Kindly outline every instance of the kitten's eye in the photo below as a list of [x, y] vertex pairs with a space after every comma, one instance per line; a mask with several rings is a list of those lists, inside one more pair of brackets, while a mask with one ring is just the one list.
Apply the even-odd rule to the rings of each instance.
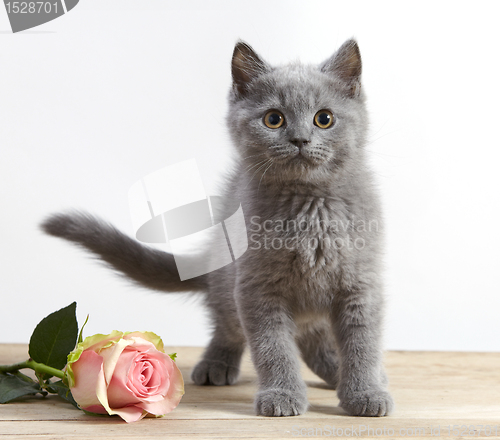
[[335, 119], [332, 113], [328, 110], [321, 110], [316, 113], [316, 114], [314, 118], [314, 124], [320, 128], [325, 129], [330, 128], [333, 124]]
[[270, 110], [265, 114], [264, 119], [264, 123], [267, 127], [272, 129], [276, 129], [282, 126], [285, 120], [285, 119], [282, 113], [276, 110]]

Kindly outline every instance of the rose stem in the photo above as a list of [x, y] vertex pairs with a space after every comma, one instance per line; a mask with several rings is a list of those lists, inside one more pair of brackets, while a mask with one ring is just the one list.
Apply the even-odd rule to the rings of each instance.
[[61, 370], [50, 367], [41, 363], [34, 362], [31, 358], [29, 360], [15, 364], [11, 365], [0, 365], [0, 373], [14, 373], [21, 369], [29, 368], [40, 374], [46, 374], [57, 377], [63, 379], [65, 378], [65, 373]]

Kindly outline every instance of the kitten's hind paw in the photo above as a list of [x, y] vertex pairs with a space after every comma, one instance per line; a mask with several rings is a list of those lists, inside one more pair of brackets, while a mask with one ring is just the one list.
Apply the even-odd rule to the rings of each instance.
[[256, 411], [258, 415], [267, 416], [296, 416], [302, 414], [307, 410], [308, 404], [306, 396], [299, 392], [295, 392], [281, 389], [267, 389], [257, 393], [255, 403]]
[[369, 390], [366, 391], [350, 393], [340, 399], [340, 405], [350, 416], [364, 416], [379, 417], [386, 416], [393, 410], [394, 404], [392, 398], [388, 392], [384, 390]]
[[193, 382], [197, 385], [217, 385], [215, 386], [232, 385], [237, 381], [240, 371], [238, 367], [231, 366], [224, 362], [215, 360], [201, 360], [194, 369], [191, 375]]

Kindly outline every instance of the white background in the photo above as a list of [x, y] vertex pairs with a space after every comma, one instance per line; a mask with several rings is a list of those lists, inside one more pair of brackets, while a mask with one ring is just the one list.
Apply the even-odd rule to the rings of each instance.
[[6, 13], [0, 8], [0, 295], [0, 342], [27, 342], [36, 323], [49, 313], [77, 300], [79, 322], [90, 313], [86, 334], [138, 329], [158, 332], [168, 345], [206, 345], [210, 331], [207, 317], [195, 297], [152, 293], [132, 286], [70, 244], [41, 234], [36, 225], [49, 213], [72, 208], [85, 209], [108, 220], [127, 233], [133, 234], [127, 199], [128, 188], [141, 177], [161, 167], [189, 158], [197, 158], [209, 192], [214, 192], [221, 173], [228, 167], [231, 149], [225, 127], [226, 97], [230, 82], [230, 57], [237, 38], [246, 40], [271, 64], [299, 59], [317, 64], [331, 55], [344, 40], [354, 35], [360, 44], [364, 65], [364, 80], [372, 124], [369, 151], [382, 193], [387, 225], [386, 272], [387, 310], [385, 340], [386, 349], [496, 351], [500, 349], [499, 326], [499, 175], [499, 10], [497, 2], [364, 2], [348, 1], [255, 2], [82, 0], [77, 7], [59, 19], [18, 35], [11, 33]]

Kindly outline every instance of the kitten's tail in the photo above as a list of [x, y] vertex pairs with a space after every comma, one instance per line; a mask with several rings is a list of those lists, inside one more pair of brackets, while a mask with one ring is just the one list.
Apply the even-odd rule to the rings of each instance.
[[96, 254], [110, 267], [124, 274], [138, 284], [157, 290], [170, 292], [193, 291], [205, 290], [207, 286], [206, 275], [201, 276], [187, 280], [181, 282], [173, 255], [143, 245], [119, 231], [112, 225], [89, 214], [75, 211], [71, 213], [62, 213], [49, 216], [41, 225], [42, 230], [50, 235], [72, 241]]

